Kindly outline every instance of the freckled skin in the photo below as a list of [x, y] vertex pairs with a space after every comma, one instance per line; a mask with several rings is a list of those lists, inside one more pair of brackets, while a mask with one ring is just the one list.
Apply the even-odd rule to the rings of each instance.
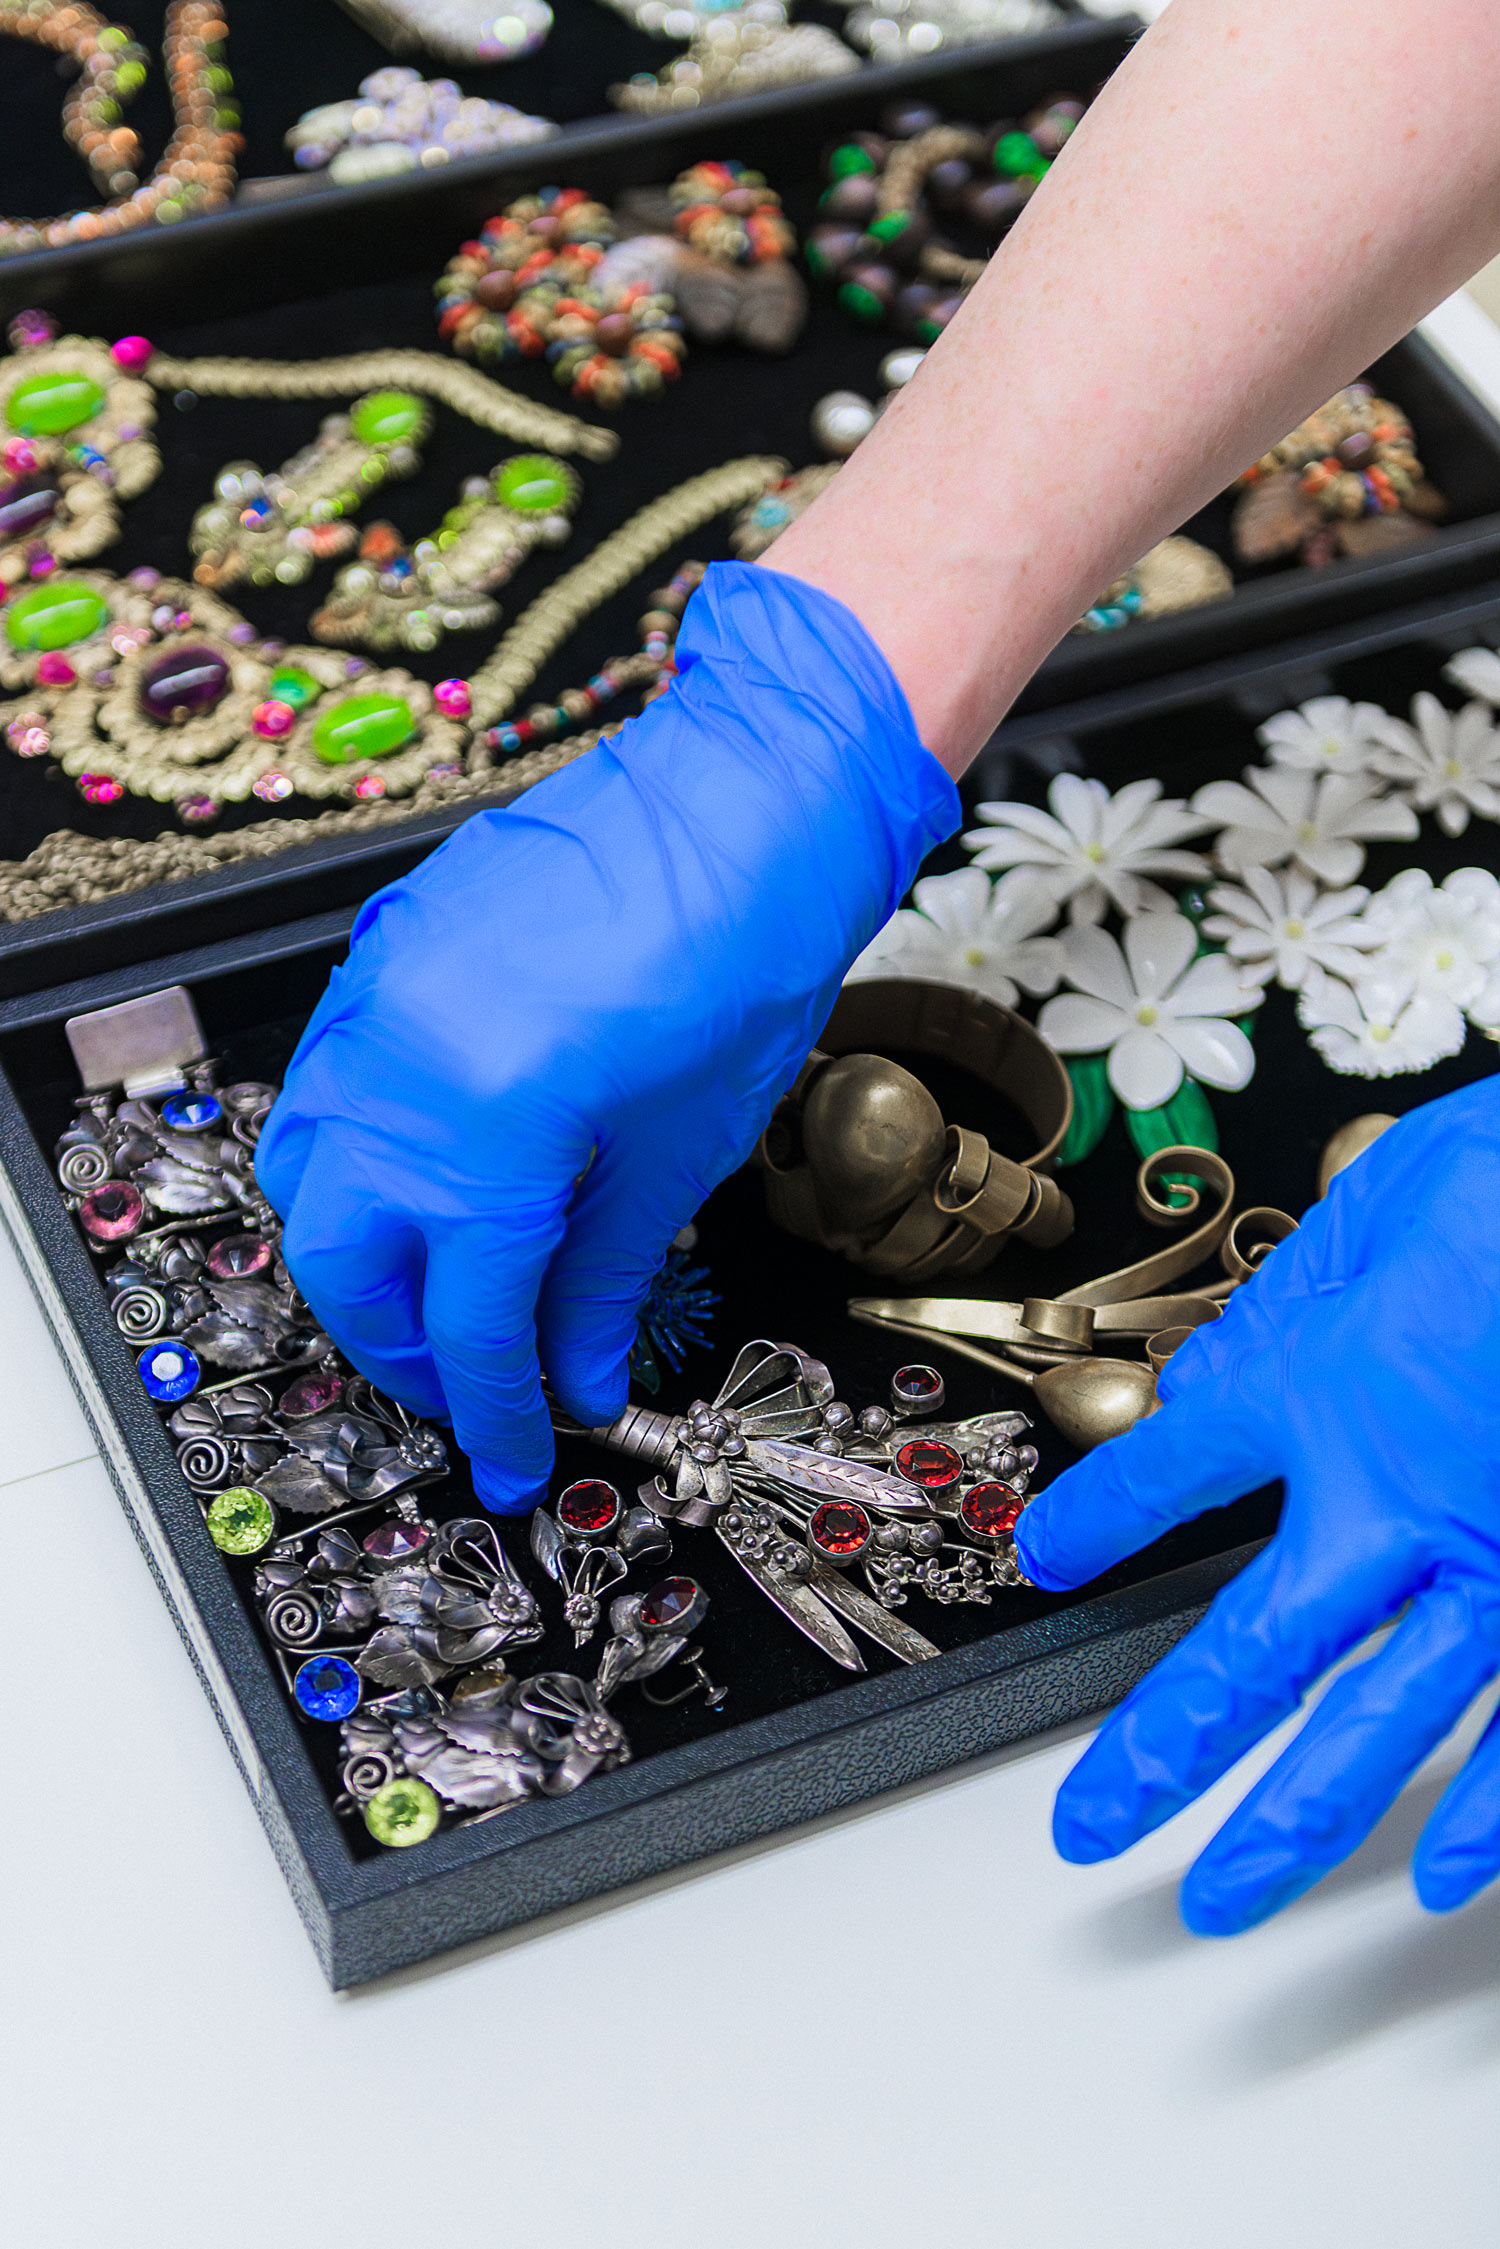
[[965, 768], [1036, 666], [1098, 592], [1500, 250], [1500, 135], [1474, 87], [1500, 83], [1500, 8], [1481, 0], [1174, 0], [1093, 106], [958, 315], [838, 478], [772, 550], [765, 565], [811, 581], [846, 602], [879, 642], [906, 690], [924, 740], [955, 775]]

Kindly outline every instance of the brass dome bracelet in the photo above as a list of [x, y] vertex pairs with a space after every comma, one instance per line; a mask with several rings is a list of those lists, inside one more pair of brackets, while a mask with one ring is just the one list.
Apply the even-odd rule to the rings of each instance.
[[[840, 1253], [868, 1271], [914, 1283], [945, 1274], [973, 1274], [986, 1267], [1011, 1234], [1037, 1247], [1054, 1247], [1072, 1231], [1073, 1209], [1048, 1170], [1072, 1120], [1072, 1086], [1059, 1056], [1023, 1018], [970, 990], [907, 979], [861, 981], [845, 988], [814, 1050], [761, 1137], [754, 1160], [764, 1174], [769, 1214], [787, 1231]], [[958, 1064], [1022, 1111], [1039, 1143], [1022, 1163], [1003, 1156], [978, 1131], [946, 1124], [936, 1101], [913, 1075], [871, 1048], [906, 1050]]]

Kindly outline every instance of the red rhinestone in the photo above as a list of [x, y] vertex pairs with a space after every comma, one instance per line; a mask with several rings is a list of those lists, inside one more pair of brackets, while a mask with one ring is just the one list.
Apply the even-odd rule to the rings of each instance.
[[899, 1476], [929, 1492], [945, 1492], [960, 1478], [963, 1464], [960, 1454], [949, 1446], [931, 1439], [916, 1439], [900, 1447], [894, 1459]]
[[939, 1393], [944, 1387], [942, 1378], [934, 1368], [918, 1365], [908, 1365], [897, 1369], [892, 1379], [895, 1387], [913, 1400], [931, 1397]]
[[858, 1554], [869, 1540], [871, 1533], [870, 1519], [861, 1507], [851, 1502], [829, 1501], [819, 1506], [811, 1518], [810, 1535], [813, 1545], [824, 1553], [841, 1558]]
[[672, 1577], [662, 1581], [642, 1598], [638, 1613], [642, 1624], [652, 1630], [669, 1628], [677, 1625], [688, 1615], [697, 1597], [698, 1589], [694, 1581], [684, 1577]]
[[564, 1529], [589, 1535], [598, 1535], [612, 1528], [619, 1515], [621, 1504], [619, 1495], [613, 1486], [601, 1479], [585, 1479], [571, 1485], [560, 1495], [556, 1505], [557, 1520]]
[[1021, 1496], [1003, 1482], [992, 1481], [974, 1485], [963, 1498], [959, 1511], [961, 1521], [968, 1530], [983, 1538], [998, 1538], [1009, 1535], [1024, 1505]]

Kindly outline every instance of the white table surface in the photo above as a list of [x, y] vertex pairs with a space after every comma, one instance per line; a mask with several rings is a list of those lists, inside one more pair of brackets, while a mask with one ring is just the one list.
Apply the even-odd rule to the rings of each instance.
[[[1050, 1852], [1049, 1800], [1083, 1738], [1051, 1740], [344, 1997], [331, 1996], [170, 1619], [140, 1558], [14, 1255], [0, 1238], [0, 1525], [6, 1565], [6, 1642], [0, 2228], [11, 2249], [315, 2249], [359, 2242], [489, 2249], [878, 2249], [1136, 2249], [1494, 2248], [1500, 2233], [1492, 2137], [1500, 2087], [1500, 1894], [1443, 1921], [1421, 1913], [1405, 1872], [1415, 1830], [1462, 1745], [1450, 1744], [1351, 1864], [1266, 1929], [1224, 1944], [1188, 1938], [1175, 1915], [1175, 1885], [1247, 1773], [1115, 1866], [1073, 1870]], [[1434, 320], [1435, 341], [1500, 398], [1500, 334], [1464, 299]]]

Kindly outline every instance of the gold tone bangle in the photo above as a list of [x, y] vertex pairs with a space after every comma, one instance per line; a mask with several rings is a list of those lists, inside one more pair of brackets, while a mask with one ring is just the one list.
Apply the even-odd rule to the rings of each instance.
[[226, 397], [339, 398], [394, 386], [414, 390], [439, 401], [480, 427], [523, 443], [601, 461], [611, 458], [618, 449], [618, 435], [562, 411], [533, 403], [468, 367], [434, 354], [412, 349], [396, 349], [317, 360], [288, 362], [242, 358], [178, 359], [155, 353], [143, 372], [157, 389]]

